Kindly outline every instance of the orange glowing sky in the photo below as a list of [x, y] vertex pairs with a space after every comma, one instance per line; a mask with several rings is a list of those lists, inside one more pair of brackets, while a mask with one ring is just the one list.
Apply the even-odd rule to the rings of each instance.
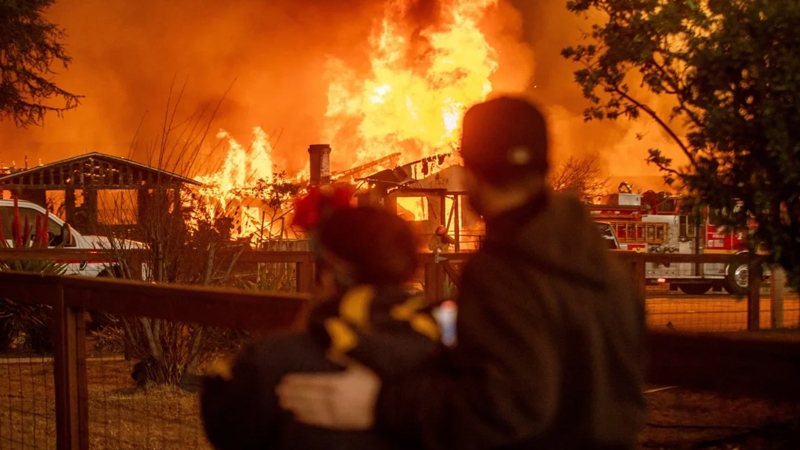
[[[27, 154], [32, 165], [95, 150], [125, 156], [140, 122], [139, 142], [155, 139], [164, 113], [170, 84], [189, 79], [180, 110], [185, 117], [199, 108], [215, 104], [233, 82], [212, 129], [207, 150], [217, 164], [225, 158], [225, 149], [215, 135], [221, 128], [245, 146], [252, 139], [254, 126], [281, 137], [271, 156], [278, 167], [294, 174], [305, 168], [308, 144], [334, 140], [334, 152], [342, 152], [352, 134], [331, 133], [331, 85], [348, 82], [340, 76], [347, 71], [360, 80], [375, 79], [375, 87], [364, 83], [355, 88], [380, 88], [381, 77], [375, 69], [374, 26], [385, 15], [384, 0], [340, 0], [332, 3], [307, 0], [221, 2], [210, 0], [60, 0], [49, 13], [53, 20], [66, 29], [69, 36], [66, 43], [74, 63], [56, 77], [61, 87], [86, 96], [81, 107], [60, 117], [48, 116], [43, 127], [16, 129], [12, 123], [0, 123], [0, 157], [7, 166], [14, 160], [19, 167]], [[546, 107], [553, 130], [554, 157], [600, 151], [612, 175], [654, 175], [658, 173], [644, 163], [647, 148], [667, 142], [655, 126], [645, 123], [582, 123], [581, 111], [585, 104], [572, 80], [572, 66], [558, 55], [561, 48], [575, 41], [589, 25], [572, 17], [564, 8], [563, 0], [480, 0], [484, 3], [494, 3], [478, 25], [495, 54], [497, 65], [489, 77], [494, 93], [525, 92]], [[418, 14], [405, 24], [436, 30], [424, 13], [435, 0], [410, 0]], [[339, 64], [343, 72], [331, 71], [331, 64]], [[347, 164], [364, 159], [347, 158]]]

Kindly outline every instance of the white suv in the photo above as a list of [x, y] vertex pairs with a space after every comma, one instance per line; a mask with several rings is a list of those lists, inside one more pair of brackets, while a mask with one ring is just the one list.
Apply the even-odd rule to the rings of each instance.
[[[54, 215], [48, 215], [48, 229], [51, 248], [61, 245], [65, 248], [80, 249], [110, 249], [109, 239], [99, 236], [84, 236]], [[65, 275], [80, 275], [93, 277], [113, 271], [114, 263], [110, 261], [96, 261], [68, 261]], [[0, 223], [2, 223], [2, 233], [9, 241], [12, 235], [11, 228], [14, 204], [13, 200], [6, 200], [0, 199]], [[45, 209], [39, 205], [26, 201], [19, 201], [20, 220], [24, 223], [26, 216], [31, 226], [35, 225], [37, 216], [44, 217], [46, 213]], [[126, 247], [137, 248], [144, 248], [143, 244], [131, 241], [126, 243]]]

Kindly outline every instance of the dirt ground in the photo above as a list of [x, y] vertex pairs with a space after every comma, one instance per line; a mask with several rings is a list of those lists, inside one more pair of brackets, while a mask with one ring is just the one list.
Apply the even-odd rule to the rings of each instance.
[[[646, 396], [649, 410], [646, 427], [640, 436], [639, 448], [647, 449], [800, 449], [800, 432], [796, 421], [800, 416], [800, 405], [724, 396], [678, 388], [661, 389], [651, 386]], [[115, 359], [109, 360], [91, 360], [86, 363], [89, 386], [90, 447], [94, 449], [182, 449], [203, 450], [211, 448], [205, 439], [198, 413], [198, 396], [175, 388], [137, 388], [130, 376], [132, 363]], [[31, 358], [21, 361], [0, 363], [0, 448], [12, 450], [33, 448], [54, 449], [55, 445], [54, 393], [51, 363], [47, 360]]]
[[796, 420], [800, 417], [800, 404], [776, 402], [722, 395], [679, 388], [651, 387], [646, 395], [648, 410], [647, 424], [639, 439], [640, 448], [651, 449], [800, 449], [800, 442]]

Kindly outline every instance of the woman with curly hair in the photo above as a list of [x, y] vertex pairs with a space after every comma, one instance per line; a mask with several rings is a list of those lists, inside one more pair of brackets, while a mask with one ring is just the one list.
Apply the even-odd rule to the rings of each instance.
[[406, 374], [431, 360], [439, 347], [439, 328], [426, 309], [425, 299], [411, 295], [405, 287], [417, 269], [416, 238], [407, 223], [385, 210], [369, 207], [349, 207], [350, 193], [341, 189], [329, 194], [314, 190], [296, 205], [295, 224], [311, 232], [320, 284], [316, 306], [310, 314], [306, 332], [264, 339], [249, 346], [240, 354], [232, 366], [218, 369], [204, 380], [201, 401], [203, 422], [210, 442], [219, 449], [352, 449], [417, 448], [419, 443], [391, 441], [374, 431], [350, 432], [326, 430], [301, 424], [280, 408], [274, 390], [283, 376], [295, 372], [335, 372], [343, 369], [331, 360], [346, 358], [363, 365], [389, 379]]

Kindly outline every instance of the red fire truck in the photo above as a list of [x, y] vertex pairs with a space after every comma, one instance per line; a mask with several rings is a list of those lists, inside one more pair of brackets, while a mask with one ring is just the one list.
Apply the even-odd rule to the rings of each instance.
[[701, 264], [689, 263], [662, 264], [646, 263], [646, 276], [649, 284], [668, 283], [672, 289], [678, 289], [690, 295], [701, 295], [712, 289], [717, 290], [724, 289], [732, 294], [744, 295], [748, 288], [748, 267], [743, 258], [735, 257], [747, 253], [744, 232], [727, 232], [709, 221], [708, 216], [696, 224], [696, 218], [683, 212], [684, 197], [659, 195], [652, 192], [643, 194], [636, 194], [629, 191], [612, 195], [608, 203], [603, 205], [590, 205], [590, 212], [596, 221], [609, 224], [615, 233], [621, 249], [625, 250], [652, 253], [683, 254], [722, 253], [732, 255], [730, 263]]

